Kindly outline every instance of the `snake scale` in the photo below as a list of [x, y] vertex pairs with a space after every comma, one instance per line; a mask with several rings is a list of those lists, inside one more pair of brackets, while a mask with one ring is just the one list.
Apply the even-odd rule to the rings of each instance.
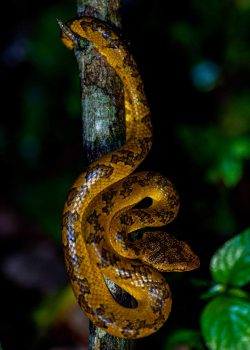
[[[124, 84], [124, 92], [126, 123], [126, 142], [121, 148], [107, 154], [91, 164], [78, 178], [69, 192], [64, 208], [62, 230], [64, 252], [67, 269], [74, 293], [80, 306], [94, 325], [100, 327], [112, 335], [125, 338], [138, 338], [146, 336], [158, 330], [169, 316], [172, 302], [170, 289], [164, 277], [157, 271], [187, 271], [199, 267], [199, 259], [185, 242], [179, 241], [169, 234], [164, 232], [153, 230], [144, 233], [140, 239], [132, 240], [130, 233], [142, 228], [163, 226], [171, 222], [177, 214], [179, 207], [179, 200], [177, 192], [169, 180], [156, 173], [149, 171], [132, 174], [149, 152], [152, 141], [152, 132], [149, 108], [145, 97], [143, 85], [134, 60], [116, 33], [102, 22], [93, 18], [83, 17], [72, 20], [61, 26], [62, 30], [62, 40], [67, 47], [72, 49], [76, 44], [75, 38], [84, 38], [93, 44], [97, 50], [115, 70]], [[136, 307], [127, 308], [119, 304], [113, 297], [106, 284], [104, 277], [108, 278], [135, 298], [137, 303]], [[146, 197], [152, 198], [152, 203], [148, 208], [140, 209], [135, 205]]]

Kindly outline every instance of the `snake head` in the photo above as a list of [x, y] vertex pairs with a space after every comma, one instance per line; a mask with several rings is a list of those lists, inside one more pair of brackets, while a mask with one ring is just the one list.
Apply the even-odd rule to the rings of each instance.
[[78, 34], [74, 32], [71, 28], [71, 23], [75, 20], [68, 21], [65, 25], [61, 20], [57, 19], [57, 22], [59, 26], [61, 29], [61, 39], [65, 46], [69, 49], [74, 49], [74, 48], [79, 50], [84, 49], [87, 47], [88, 43], [89, 42]]
[[187, 243], [183, 241], [178, 240], [173, 236], [165, 232], [157, 231], [152, 232], [145, 232], [142, 239], [139, 244], [140, 246], [140, 255], [139, 259], [147, 264], [152, 266], [160, 271], [167, 272], [176, 272], [189, 271], [198, 268], [200, 264], [199, 259], [193, 252]]

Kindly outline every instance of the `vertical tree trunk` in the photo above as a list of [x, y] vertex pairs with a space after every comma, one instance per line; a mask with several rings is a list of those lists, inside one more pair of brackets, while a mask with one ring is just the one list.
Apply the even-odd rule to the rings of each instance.
[[[96, 51], [91, 43], [85, 51], [75, 51], [79, 69], [81, 85], [82, 118], [83, 132], [83, 140], [84, 150], [86, 154], [87, 162], [90, 163], [107, 153], [121, 146], [125, 141], [124, 96], [122, 82], [113, 69], [107, 63], [103, 57]], [[77, 0], [77, 16], [89, 16], [98, 18], [120, 29], [121, 25], [121, 21], [119, 13], [120, 5], [120, 0]], [[134, 342], [112, 336], [90, 324], [90, 350], [131, 350]], [[129, 296], [111, 281], [107, 281], [109, 288], [114, 296], [122, 305], [131, 306], [133, 303]]]

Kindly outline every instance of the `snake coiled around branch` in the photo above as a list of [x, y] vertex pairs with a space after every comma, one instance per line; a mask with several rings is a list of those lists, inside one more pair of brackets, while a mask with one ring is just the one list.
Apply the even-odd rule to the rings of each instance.
[[[115, 70], [124, 85], [126, 124], [126, 143], [119, 149], [105, 155], [90, 165], [78, 178], [69, 192], [64, 208], [62, 235], [66, 265], [74, 292], [79, 304], [92, 322], [114, 336], [129, 338], [137, 338], [147, 336], [160, 328], [169, 316], [172, 301], [169, 287], [164, 277], [157, 271], [187, 271], [199, 267], [199, 259], [191, 250], [187, 244], [164, 232], [152, 230], [144, 233], [140, 239], [131, 240], [130, 234], [142, 228], [163, 226], [174, 220], [179, 208], [179, 197], [173, 185], [169, 180], [154, 172], [144, 172], [132, 174], [149, 152], [152, 141], [152, 132], [149, 108], [145, 97], [143, 85], [134, 60], [116, 33], [99, 20], [93, 18], [83, 17], [68, 22], [65, 27], [69, 29], [62, 32], [62, 40], [69, 49], [76, 45], [75, 37], [83, 38], [92, 43], [99, 52]], [[114, 299], [105, 282], [105, 278], [108, 278], [135, 298], [137, 303], [135, 308], [127, 308], [121, 305]], [[135, 206], [146, 197], [151, 197], [152, 203], [148, 208], [140, 209]]]

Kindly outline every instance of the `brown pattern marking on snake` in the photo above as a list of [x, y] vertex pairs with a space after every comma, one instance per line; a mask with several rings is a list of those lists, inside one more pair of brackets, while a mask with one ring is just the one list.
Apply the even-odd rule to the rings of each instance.
[[95, 314], [95, 310], [91, 307], [90, 307], [85, 295], [85, 294], [80, 293], [82, 294], [79, 294], [78, 297], [78, 302], [81, 307], [82, 308], [86, 311], [85, 312], [91, 315], [94, 315]]
[[[155, 291], [157, 291], [157, 297], [158, 301], [162, 303], [165, 300], [171, 298], [171, 292], [170, 290], [166, 288], [164, 279], [160, 280], [162, 281], [157, 281], [147, 280], [145, 283], [147, 286], [150, 292], [150, 293], [155, 294]], [[158, 309], [154, 311], [160, 313], [162, 308], [161, 307], [158, 307]]]
[[132, 185], [138, 183], [138, 178], [134, 175], [135, 176], [130, 176], [126, 179], [123, 181], [122, 186], [122, 190], [121, 190], [119, 195], [124, 199], [130, 196], [130, 195], [132, 191]]
[[149, 151], [151, 145], [152, 139], [151, 137], [147, 137], [145, 138], [140, 138], [137, 140], [137, 144], [140, 148], [141, 150], [135, 156], [135, 153], [129, 150], [122, 150], [121, 149], [119, 153], [112, 154], [111, 158], [111, 162], [112, 164], [116, 164], [119, 162], [121, 162], [132, 167], [134, 167], [137, 162], [145, 158]]
[[149, 186], [150, 182], [151, 182], [155, 175], [155, 173], [153, 172], [147, 172], [146, 176], [143, 178], [138, 177], [136, 174], [134, 175], [129, 176], [128, 178], [124, 180], [122, 184], [122, 188], [119, 194], [124, 199], [130, 196], [133, 190], [133, 185], [136, 184], [141, 185], [139, 186], [144, 187]]
[[111, 39], [109, 45], [107, 46], [111, 49], [118, 49], [120, 44], [120, 40], [115, 38], [113, 39]]
[[105, 309], [105, 305], [104, 304], [100, 304], [98, 308], [95, 308], [91, 307], [87, 301], [86, 297], [83, 293], [78, 296], [78, 302], [79, 304], [85, 311], [87, 313], [90, 315], [94, 315], [98, 317], [96, 325], [98, 327], [106, 329], [110, 323], [114, 323], [116, 319], [115, 315], [111, 312], [107, 312]]
[[138, 145], [139, 145], [141, 149], [140, 153], [137, 154], [137, 159], [139, 162], [142, 158], [143, 160], [149, 152], [151, 146], [152, 140], [152, 138], [151, 137], [148, 137], [144, 138], [138, 139]]
[[127, 228], [120, 228], [122, 229], [118, 230], [115, 236], [115, 242], [119, 242], [120, 245], [123, 251], [127, 251], [129, 249], [133, 249], [134, 252], [134, 244], [129, 240], [127, 232]]
[[122, 241], [125, 239], [126, 239], [127, 232], [126, 229], [122, 229], [122, 227], [118, 232], [117, 230], [116, 236], [115, 238], [117, 242]]
[[150, 113], [149, 113], [142, 118], [142, 123], [145, 124], [148, 129], [152, 131], [153, 127], [152, 128], [151, 117]]
[[[118, 272], [120, 278], [125, 279], [131, 279], [134, 275], [138, 274], [139, 275], [147, 276], [147, 278], [152, 275], [152, 271], [150, 267], [146, 265], [142, 265], [141, 263], [135, 264], [136, 263], [132, 263], [130, 267], [130, 269], [121, 267], [119, 267]], [[108, 264], [107, 262], [107, 266], [109, 266]], [[114, 256], [113, 259], [114, 261]]]
[[92, 230], [89, 235], [90, 236], [86, 237], [86, 243], [89, 244], [99, 244], [103, 238], [103, 234], [104, 230], [103, 226], [99, 223], [99, 220], [100, 214], [97, 214], [97, 210], [94, 209], [90, 215], [88, 216], [86, 221], [92, 226]]
[[117, 164], [120, 162], [125, 164], [126, 165], [130, 165], [128, 166], [134, 167], [136, 163], [135, 153], [129, 150], [121, 150], [119, 151], [121, 152], [112, 154], [111, 159], [111, 163], [113, 164]]
[[140, 334], [139, 331], [146, 326], [146, 320], [136, 319], [134, 320], [128, 320], [125, 325], [122, 331], [123, 336], [126, 338], [135, 338]]
[[80, 288], [80, 292], [83, 294], [90, 294], [90, 285], [86, 277], [78, 278], [80, 277], [76, 278], [76, 280]]
[[[141, 330], [144, 328], [152, 329], [156, 330], [159, 322], [164, 322], [164, 316], [161, 311], [160, 306], [157, 309], [155, 306], [155, 308], [151, 310], [156, 314], [158, 314], [154, 321], [150, 323], [145, 320], [139, 319], [132, 320], [128, 320], [125, 322], [125, 326], [123, 328], [123, 334], [125, 338], [135, 338], [139, 335]], [[159, 305], [163, 305], [163, 302], [160, 302]]]
[[102, 207], [102, 212], [107, 213], [105, 214], [110, 214], [114, 205], [115, 199], [117, 195], [117, 191], [113, 189], [109, 189], [111, 190], [107, 192], [104, 192], [102, 195], [102, 201], [106, 203], [105, 204], [103, 208]]
[[68, 210], [69, 211], [64, 212], [63, 215], [62, 222], [63, 226], [68, 227], [73, 223], [78, 221], [79, 219], [79, 213], [76, 211], [72, 212]]
[[[129, 52], [128, 51], [123, 59], [123, 65], [125, 68], [126, 70], [126, 67], [131, 67], [134, 73], [133, 74], [133, 77], [136, 78], [138, 77], [138, 73], [136, 73], [134, 72], [137, 72], [137, 66], [135, 61], [132, 56], [131, 56]], [[144, 94], [144, 88], [143, 90], [143, 96]]]
[[114, 28], [110, 28], [112, 27], [108, 24], [100, 20], [86, 22], [85, 20], [84, 20], [80, 22], [80, 24], [83, 30], [87, 30], [91, 28], [92, 31], [94, 32], [98, 32], [102, 35], [104, 39], [107, 39], [107, 35], [109, 38], [109, 40], [107, 44], [107, 47], [111, 47], [110, 46], [113, 42], [117, 42], [117, 45], [113, 45], [115, 46], [110, 48], [114, 49], [113, 48], [115, 49], [119, 47], [121, 43], [121, 41], [114, 32]]
[[[177, 193], [169, 182], [153, 172], [149, 172], [143, 175], [130, 175], [148, 154], [152, 141], [152, 129], [149, 110], [142, 82], [134, 60], [116, 33], [97, 19], [83, 17], [67, 22], [68, 29], [77, 35], [93, 43], [99, 53], [116, 72], [124, 84], [127, 134], [125, 146], [108, 154], [92, 164], [76, 181], [68, 195], [63, 214], [63, 240], [65, 260], [74, 292], [81, 307], [95, 325], [104, 329], [111, 335], [128, 338], [137, 338], [149, 335], [161, 327], [168, 317], [171, 309], [171, 299], [169, 287], [164, 279], [155, 269], [160, 269], [162, 260], [169, 271], [190, 270], [198, 267], [199, 260], [185, 243], [177, 245], [168, 234], [164, 238], [159, 234], [158, 239], [152, 234], [144, 234], [141, 240], [135, 241], [135, 247], [138, 257], [137, 261], [123, 257], [124, 243], [132, 244], [126, 237], [129, 228], [136, 219], [142, 224], [167, 223], [178, 213], [179, 200]], [[103, 270], [107, 278], [113, 276], [120, 287], [131, 290], [133, 295], [139, 302], [136, 308], [125, 308], [118, 304], [111, 295], [103, 278]], [[150, 215], [145, 211], [130, 211], [132, 205], [144, 195], [150, 197], [150, 190], [147, 195], [147, 188], [152, 189], [154, 182], [165, 205], [163, 209], [151, 210]], [[113, 250], [108, 223], [113, 223], [112, 219], [117, 212], [121, 212], [119, 226], [114, 234], [114, 239], [122, 242], [117, 250]], [[67, 47], [72, 49], [75, 44], [67, 35], [67, 27], [62, 25], [62, 40]], [[128, 205], [130, 212], [123, 213]]]
[[107, 248], [102, 247], [101, 256], [101, 264], [98, 263], [98, 265], [105, 268], [106, 267], [112, 266], [116, 266], [118, 261], [119, 263], [121, 260], [118, 256], [112, 253], [106, 249]]
[[109, 324], [114, 323], [115, 319], [116, 321], [116, 316], [111, 312], [107, 312], [104, 304], [100, 304], [100, 306], [96, 309], [96, 313], [102, 320], [105, 324], [107, 326]]
[[75, 200], [77, 197], [80, 201], [81, 200], [83, 199], [85, 195], [89, 193], [89, 189], [87, 185], [84, 185], [79, 188], [75, 187], [72, 187], [68, 193], [67, 201], [66, 202], [69, 207], [74, 199]]
[[145, 106], [149, 107], [148, 106], [148, 103], [145, 95], [144, 88], [142, 81], [140, 79], [139, 72], [138, 72], [136, 63], [131, 55], [127, 52], [123, 60], [123, 66], [125, 70], [127, 66], [128, 67], [131, 67], [133, 72], [131, 75], [133, 78], [138, 79], [138, 83], [136, 87], [137, 89], [139, 102]]
[[142, 275], [143, 276], [147, 276], [147, 278], [151, 278], [150, 277], [152, 274], [152, 270], [150, 266], [145, 265], [141, 263], [136, 263], [138, 264], [132, 263], [131, 262], [131, 267], [134, 274]]
[[97, 164], [93, 166], [89, 166], [87, 169], [85, 177], [87, 182], [90, 182], [98, 173], [99, 178], [109, 178], [112, 174], [114, 170], [115, 169], [111, 166], [109, 166], [102, 164]]
[[157, 180], [156, 182], [161, 188], [165, 189], [170, 188], [175, 189], [175, 188], [172, 182], [168, 179], [162, 176], [157, 176]]
[[155, 173], [153, 172], [148, 172], [146, 176], [143, 179], [139, 177], [136, 175], [132, 175], [123, 181], [122, 185], [122, 189], [120, 192], [120, 196], [125, 199], [127, 197], [129, 197], [133, 190], [133, 185], [136, 184], [140, 185], [141, 187], [145, 187], [149, 185], [150, 181], [152, 181], [152, 180], [155, 175]]
[[158, 210], [155, 214], [155, 215], [161, 222], [163, 224], [169, 222], [171, 222], [174, 218], [176, 215], [174, 211], [169, 210], [165, 210], [160, 212]]
[[69, 190], [67, 198], [67, 205], [70, 206], [70, 205], [76, 196], [79, 192], [78, 188], [74, 187], [73, 187]]
[[141, 187], [145, 187], [149, 186], [150, 183], [158, 174], [152, 171], [148, 171], [144, 177], [138, 179], [138, 183]]
[[142, 209], [136, 211], [136, 215], [140, 220], [142, 222], [146, 225], [151, 224], [155, 222], [154, 216], [146, 211]]
[[134, 223], [134, 219], [132, 215], [128, 213], [122, 213], [120, 217], [120, 221], [121, 225], [123, 225], [127, 227], [128, 225], [128, 227], [132, 225]]

